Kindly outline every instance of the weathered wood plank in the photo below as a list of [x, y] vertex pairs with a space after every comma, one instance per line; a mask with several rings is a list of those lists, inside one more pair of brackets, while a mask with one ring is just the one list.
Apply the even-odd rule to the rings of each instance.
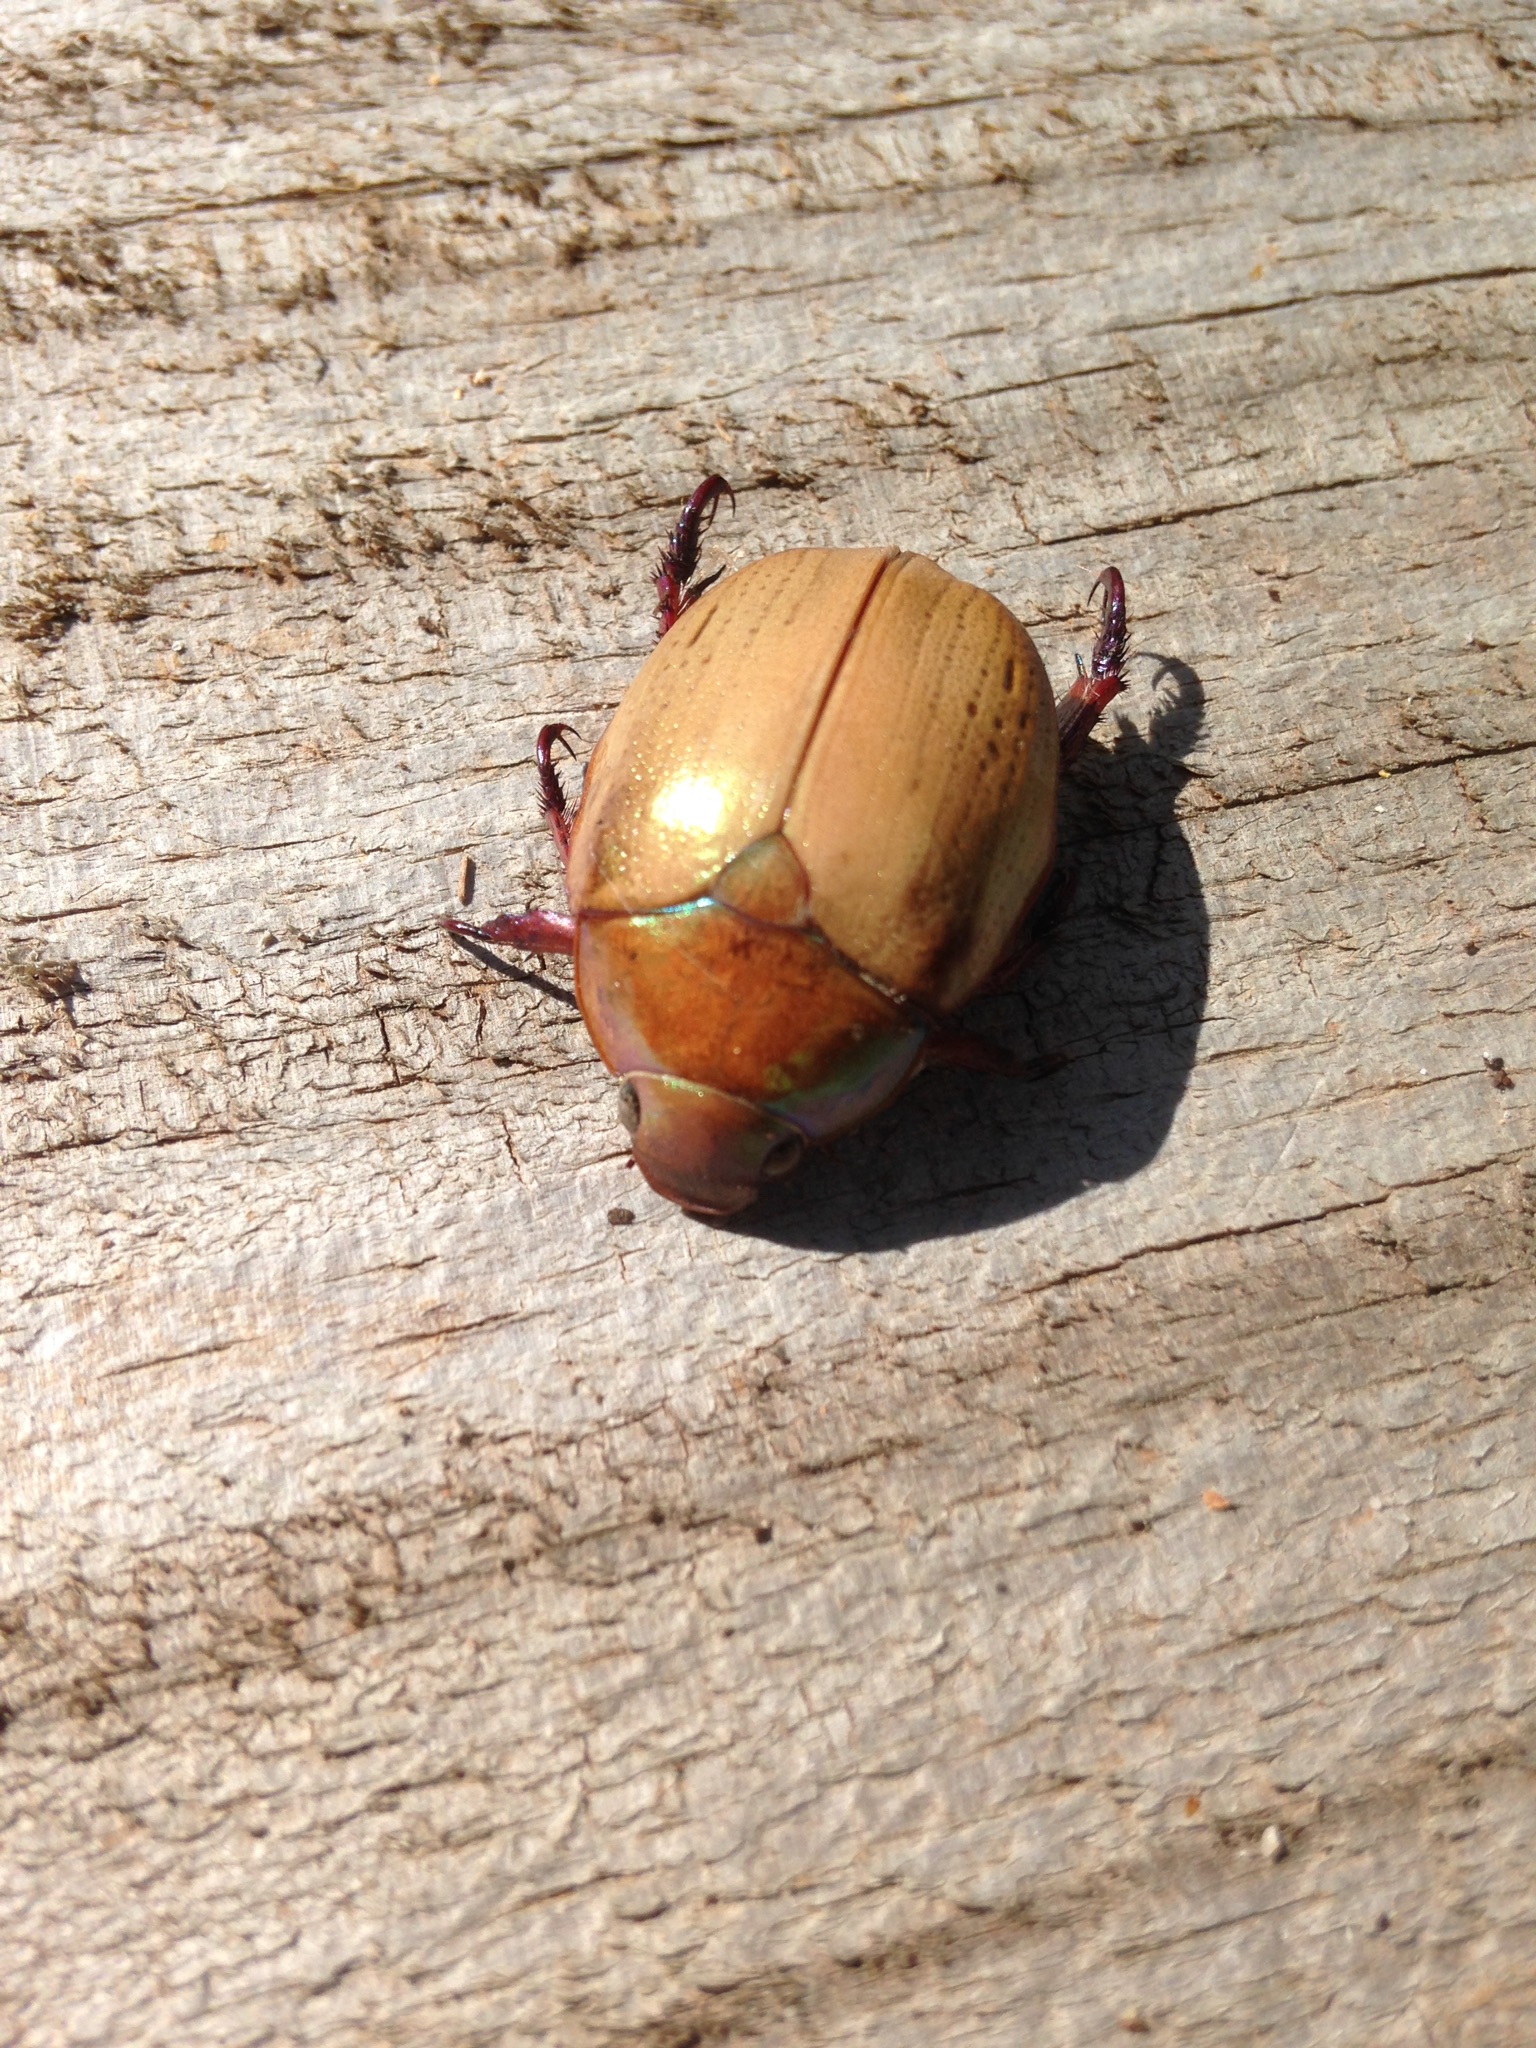
[[[7, 16], [0, 280], [7, 351], [0, 754], [6, 805], [0, 1200], [0, 2014], [16, 2042], [1091, 2043], [1134, 2020], [1188, 2042], [1511, 2043], [1536, 1999], [1532, 1884], [1532, 981], [1534, 20], [1521, 5], [972, 7], [928, 17], [823, 8], [214, 5], [180, 21], [130, 0], [33, 0]], [[940, 1076], [729, 1231], [688, 1222], [635, 1186], [591, 1050], [560, 986], [486, 975], [435, 931], [469, 850], [482, 908], [555, 898], [528, 765], [544, 717], [597, 734], [647, 641], [647, 562], [676, 498], [710, 466], [738, 484], [729, 558], [803, 542], [915, 546], [1005, 597], [1064, 680], [1101, 562], [1126, 570], [1142, 656], [1123, 727], [1085, 764], [1064, 815], [1078, 902], [1041, 969], [977, 1021], [1071, 1056], [1038, 1088]]]

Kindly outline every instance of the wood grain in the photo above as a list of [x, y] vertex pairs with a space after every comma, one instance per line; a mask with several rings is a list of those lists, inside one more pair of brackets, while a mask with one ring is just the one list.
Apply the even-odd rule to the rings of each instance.
[[[1525, 2041], [1536, 1996], [1532, 1141], [1533, 701], [1536, 17], [1517, 0], [883, 7], [449, 0], [13, 0], [0, 33], [0, 316], [4, 317], [0, 1313], [0, 2039], [27, 2047], [561, 2043], [576, 2048], [1153, 2042], [1472, 2048]], [[652, 556], [684, 493], [710, 469], [737, 487], [714, 562], [800, 545], [906, 547], [998, 592], [1065, 686], [1099, 566], [1124, 568], [1138, 650], [1124, 720], [1080, 766], [1062, 819], [1077, 901], [1040, 967], [967, 1021], [1070, 1062], [1042, 1085], [939, 1074], [736, 1227], [691, 1223], [639, 1186], [560, 969], [498, 977], [438, 932], [471, 853], [478, 911], [558, 899], [530, 763], [538, 724], [559, 717], [595, 741], [647, 646]]]

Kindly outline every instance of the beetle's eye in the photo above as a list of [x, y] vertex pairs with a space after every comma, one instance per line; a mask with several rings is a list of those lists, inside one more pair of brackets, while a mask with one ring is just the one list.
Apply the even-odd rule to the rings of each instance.
[[618, 1090], [617, 1111], [620, 1122], [631, 1135], [636, 1134], [641, 1118], [641, 1106], [637, 1091], [631, 1082], [626, 1080]]
[[774, 1142], [764, 1158], [761, 1170], [765, 1177], [776, 1179], [787, 1176], [799, 1163], [805, 1149], [805, 1139], [797, 1133], [788, 1132]]

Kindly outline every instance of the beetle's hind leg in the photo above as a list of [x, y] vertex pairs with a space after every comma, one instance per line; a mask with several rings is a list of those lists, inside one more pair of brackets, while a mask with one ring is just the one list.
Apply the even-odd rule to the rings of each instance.
[[1065, 915], [1075, 895], [1077, 878], [1073, 871], [1057, 865], [1039, 896], [1024, 912], [996, 965], [975, 991], [975, 995], [985, 995], [996, 991], [1012, 980], [1041, 953]]
[[1026, 1060], [1003, 1046], [981, 1035], [956, 1027], [944, 1025], [933, 1030], [924, 1047], [921, 1063], [924, 1068], [948, 1067], [1014, 1078], [1038, 1080], [1057, 1070], [1067, 1062], [1063, 1055], [1045, 1055]]
[[[555, 843], [563, 871], [568, 865], [572, 819], [558, 771], [551, 756], [555, 744], [573, 733], [573, 728], [561, 723], [551, 723], [541, 728], [536, 741], [535, 757], [539, 783], [541, 807]], [[567, 739], [567, 751], [572, 752]]]
[[684, 508], [655, 570], [657, 638], [661, 639], [683, 614], [724, 572], [720, 571], [700, 580], [695, 580], [703, 534], [712, 523], [719, 499], [729, 496], [734, 510], [734, 493], [725, 478], [711, 474], [695, 489]]
[[1111, 566], [1104, 568], [1093, 589], [1103, 593], [1100, 626], [1087, 672], [1079, 661], [1079, 676], [1057, 707], [1061, 765], [1065, 767], [1076, 759], [1103, 710], [1125, 688], [1124, 671], [1129, 644], [1124, 582], [1119, 570]]

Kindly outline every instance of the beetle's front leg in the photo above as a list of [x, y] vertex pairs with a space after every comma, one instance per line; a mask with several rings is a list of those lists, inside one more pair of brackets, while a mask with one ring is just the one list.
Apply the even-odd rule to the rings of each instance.
[[655, 570], [657, 637], [659, 641], [693, 603], [719, 578], [723, 571], [694, 582], [703, 534], [712, 523], [716, 506], [721, 498], [728, 496], [734, 509], [734, 492], [722, 476], [710, 475], [696, 488], [683, 510]]
[[1125, 687], [1123, 671], [1128, 651], [1128, 631], [1124, 584], [1118, 568], [1106, 567], [1093, 588], [1103, 592], [1100, 629], [1094, 645], [1090, 668], [1085, 673], [1079, 660], [1079, 676], [1057, 707], [1061, 765], [1068, 766], [1076, 759], [1103, 710]]
[[505, 945], [536, 954], [574, 956], [577, 924], [572, 916], [535, 910], [500, 915], [483, 925], [475, 925], [453, 918], [441, 919], [442, 928], [458, 938], [490, 945]]

